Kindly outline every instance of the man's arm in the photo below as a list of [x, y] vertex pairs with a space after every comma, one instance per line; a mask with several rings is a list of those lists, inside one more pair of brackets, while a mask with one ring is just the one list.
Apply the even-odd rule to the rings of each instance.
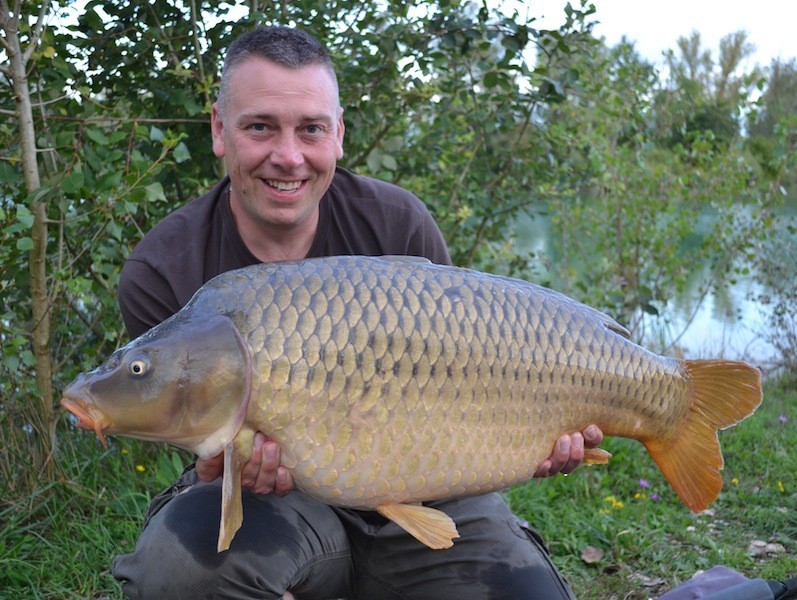
[[127, 260], [123, 266], [118, 286], [118, 301], [124, 323], [130, 338], [134, 339], [180, 310], [181, 306], [168, 282], [153, 267], [146, 263], [138, 260]]

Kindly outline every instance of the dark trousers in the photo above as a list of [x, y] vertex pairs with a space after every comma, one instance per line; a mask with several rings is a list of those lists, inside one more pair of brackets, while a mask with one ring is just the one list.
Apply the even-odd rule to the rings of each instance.
[[569, 586], [557, 572], [539, 538], [513, 515], [499, 494], [429, 503], [454, 518], [461, 536], [449, 550], [431, 550], [376, 513], [330, 507], [296, 491], [284, 497], [243, 493], [244, 522], [227, 552], [215, 552], [220, 515], [220, 479], [211, 484], [198, 481], [192, 468], [169, 490], [155, 499], [134, 553], [115, 558], [112, 571], [129, 597], [150, 599], [251, 598], [280, 598], [288, 590], [299, 600], [322, 600], [331, 598], [460, 600], [475, 599], [574, 599]]

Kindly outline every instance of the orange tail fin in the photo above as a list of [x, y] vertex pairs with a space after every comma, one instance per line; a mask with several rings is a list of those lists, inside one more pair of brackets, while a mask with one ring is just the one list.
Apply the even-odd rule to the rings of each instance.
[[684, 364], [684, 371], [690, 382], [689, 394], [691, 405], [679, 433], [675, 437], [665, 440], [649, 440], [644, 443], [648, 451], [684, 503], [695, 512], [703, 511], [716, 499], [722, 487], [721, 471], [723, 463], [717, 432], [739, 422], [754, 412], [762, 401], [761, 374], [759, 370], [745, 363], [721, 360], [686, 360]]

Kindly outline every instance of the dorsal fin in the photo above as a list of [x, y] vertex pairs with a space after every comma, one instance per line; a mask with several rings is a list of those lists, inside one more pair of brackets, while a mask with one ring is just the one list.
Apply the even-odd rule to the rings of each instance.
[[432, 261], [425, 257], [417, 256], [393, 255], [384, 255], [377, 258], [390, 262], [418, 263], [427, 264], [432, 264]]
[[605, 318], [604, 323], [607, 328], [611, 331], [627, 339], [631, 340], [631, 333], [623, 326], [607, 315], [604, 315]]

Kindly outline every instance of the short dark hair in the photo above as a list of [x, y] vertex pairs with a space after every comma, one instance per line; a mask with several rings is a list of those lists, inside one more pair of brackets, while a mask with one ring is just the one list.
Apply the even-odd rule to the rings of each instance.
[[304, 31], [284, 26], [260, 27], [241, 35], [229, 46], [224, 62], [220, 86], [217, 99], [221, 112], [224, 113], [229, 85], [229, 78], [239, 64], [253, 57], [258, 57], [280, 65], [295, 69], [316, 65], [324, 67], [331, 76], [337, 97], [338, 94], [338, 84], [334, 66], [327, 50], [319, 41]]

